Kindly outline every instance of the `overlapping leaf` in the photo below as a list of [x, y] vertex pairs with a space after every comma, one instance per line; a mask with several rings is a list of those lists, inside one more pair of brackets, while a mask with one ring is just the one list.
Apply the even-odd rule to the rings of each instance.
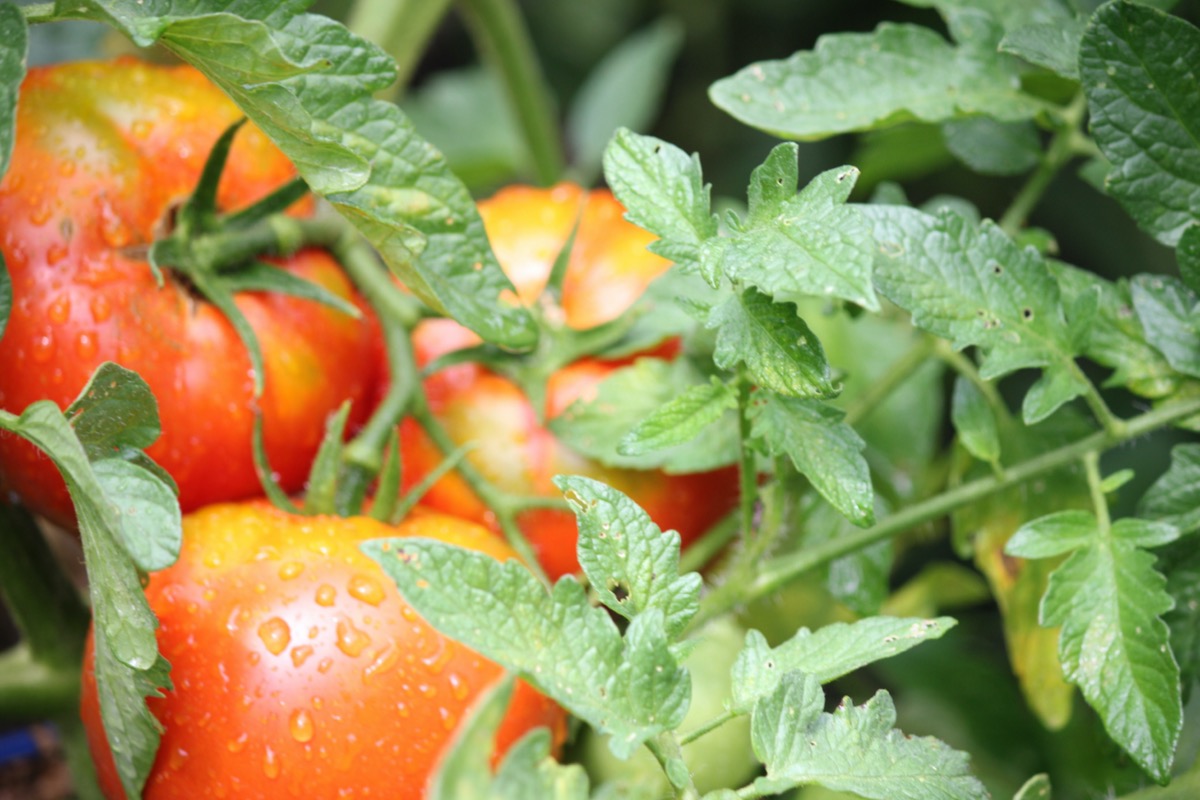
[[909, 737], [894, 728], [897, 716], [890, 696], [883, 690], [862, 706], [853, 706], [846, 699], [833, 714], [823, 713], [824, 695], [816, 678], [795, 671], [784, 678], [773, 693], [757, 702], [752, 715], [752, 736], [755, 752], [766, 765], [767, 776], [756, 780], [753, 787], [761, 795], [785, 792], [793, 787], [811, 784], [879, 800], [983, 800], [989, 796], [983, 785], [970, 774], [966, 755], [931, 737]]
[[1082, 347], [1095, 311], [1096, 298], [1084, 295], [1072, 307], [1072, 318], [1068, 320], [1057, 285], [1042, 256], [1031, 248], [1022, 248], [991, 222], [976, 225], [947, 210], [934, 217], [911, 208], [891, 206], [866, 206], [864, 212], [872, 222], [878, 248], [875, 266], [878, 287], [889, 299], [912, 313], [915, 324], [950, 341], [954, 347], [979, 346], [985, 353], [980, 372], [986, 378], [998, 377], [1021, 368], [1043, 367], [1044, 375], [1027, 393], [1022, 411], [1027, 424], [1045, 419], [1061, 405], [1086, 391], [1087, 385], [1072, 361]]
[[1106, 182], [1109, 192], [1119, 200], [1143, 229], [1170, 246], [1176, 244], [1184, 229], [1200, 220], [1200, 98], [1193, 66], [1200, 60], [1200, 30], [1184, 20], [1138, 3], [1110, 2], [1094, 14], [1085, 32], [1080, 52], [1080, 73], [1089, 104], [1091, 130], [1096, 142], [1113, 166]]
[[1170, 649], [1168, 628], [1161, 616], [1174, 605], [1162, 575], [1155, 570], [1153, 556], [1144, 548], [1164, 545], [1178, 536], [1177, 528], [1164, 523], [1127, 518], [1103, 527], [1086, 511], [1066, 511], [1037, 519], [1018, 530], [1005, 549], [1011, 555], [1036, 558], [1072, 553], [1052, 574], [1041, 607], [1042, 624], [1062, 627], [1058, 653], [1067, 679], [1076, 685], [1102, 718], [1109, 735], [1125, 749], [1143, 769], [1159, 782], [1167, 781], [1182, 724], [1179, 669]]
[[995, 50], [1002, 31], [990, 29], [988, 16], [978, 14], [958, 27], [959, 45], [951, 44], [932, 30], [916, 25], [884, 23], [870, 33], [844, 33], [821, 36], [813, 50], [799, 52], [787, 59], [755, 63], [712, 85], [709, 95], [716, 105], [742, 122], [786, 139], [814, 139], [851, 131], [867, 130], [912, 120], [939, 122], [963, 116], [982, 114], [1005, 120], [1029, 119], [1038, 111], [1038, 102], [1021, 92], [1015, 65]]
[[952, 399], [951, 420], [962, 444], [973, 456], [983, 461], [998, 462], [1000, 454], [1000, 442], [995, 416], [981, 391], [960, 375], [955, 382]]
[[[20, 86], [25, 76], [25, 67], [28, 44], [28, 31], [24, 16], [16, 5], [6, 2], [0, 5], [0, 50], [0, 178], [6, 173], [14, 146], [17, 98]], [[0, 312], [0, 334], [3, 330], [4, 314]]]
[[1178, 528], [1182, 536], [1200, 531], [1200, 444], [1178, 444], [1172, 451], [1170, 468], [1144, 493], [1138, 507], [1139, 515], [1146, 518], [1162, 520]]
[[771, 455], [788, 457], [799, 472], [805, 475], [826, 500], [851, 521], [860, 526], [870, 525], [874, 518], [873, 491], [868, 466], [862, 454], [864, 442], [853, 429], [842, 421], [843, 412], [815, 401], [768, 395], [752, 408], [752, 435]]
[[102, 20], [113, 24], [143, 46], [157, 41], [200, 69], [236, 101], [245, 113], [287, 153], [311, 188], [328, 199], [367, 237], [397, 274], [424, 301], [479, 333], [484, 339], [514, 349], [529, 349], [537, 339], [533, 319], [524, 308], [502, 300], [513, 290], [489, 248], [483, 226], [467, 188], [452, 174], [440, 153], [418, 135], [396, 106], [371, 97], [394, 79], [394, 63], [386, 55], [328, 18], [297, 12], [308, 3], [234, 0], [201, 0], [141, 2], [134, 0], [76, 0], [59, 4], [59, 15]]
[[872, 617], [852, 623], [833, 623], [814, 631], [802, 627], [794, 637], [774, 648], [770, 647], [762, 634], [754, 630], [748, 631], [745, 643], [734, 664], [732, 675], [733, 692], [730, 709], [740, 713], [748, 713], [759, 700], [772, 694], [789, 673], [800, 671], [811, 676], [820, 683], [827, 683], [866, 665], [898, 654], [927, 641], [939, 638], [955, 626], [956, 621], [948, 617], [931, 619]]
[[1196, 293], [1180, 279], [1165, 275], [1138, 275], [1131, 282], [1132, 301], [1145, 332], [1145, 339], [1163, 355], [1172, 368], [1186, 375], [1200, 378], [1200, 306]]

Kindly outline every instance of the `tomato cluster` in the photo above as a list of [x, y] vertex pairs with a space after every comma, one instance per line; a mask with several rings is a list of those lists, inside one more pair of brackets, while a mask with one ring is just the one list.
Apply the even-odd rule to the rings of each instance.
[[[359, 317], [305, 299], [247, 290], [234, 298], [263, 350], [264, 392], [256, 397], [251, 360], [233, 324], [184, 277], [150, 268], [150, 245], [172, 230], [217, 138], [240, 116], [237, 108], [195, 70], [125, 61], [34, 68], [22, 86], [12, 167], [0, 185], [0, 240], [15, 299], [0, 346], [0, 408], [16, 412], [42, 398], [67, 406], [100, 363], [113, 360], [141, 374], [157, 397], [163, 433], [148, 453], [176, 479], [186, 516], [184, 547], [176, 566], [152, 576], [145, 594], [161, 622], [158, 646], [172, 666], [173, 690], [149, 705], [166, 729], [145, 797], [369, 794], [414, 799], [473, 697], [497, 679], [499, 668], [431, 630], [357, 547], [368, 538], [421, 534], [511, 558], [489, 511], [457, 474], [436, 482], [424, 504], [453, 517], [421, 511], [395, 529], [365, 518], [300, 517], [249, 499], [261, 493], [251, 450], [254, 417], [262, 415], [266, 454], [286, 492], [301, 489], [330, 414], [349, 400], [351, 430], [364, 420], [386, 386], [377, 324], [334, 258], [320, 249], [305, 249], [272, 263], [359, 306]], [[428, 406], [454, 442], [476, 444], [471, 460], [486, 480], [514, 495], [554, 496], [553, 475], [574, 472], [600, 478], [633, 496], [663, 528], [674, 527], [689, 542], [729, 509], [737, 489], [729, 471], [682, 476], [608, 468], [580, 456], [556, 440], [544, 423], [628, 361], [586, 357], [549, 375], [543, 408], [534, 408], [519, 385], [477, 364], [459, 364], [425, 377]], [[562, 185], [549, 190], [510, 189], [479, 205], [490, 239], [521, 300], [569, 328], [591, 328], [621, 315], [669, 264], [645, 250], [650, 237], [626, 221], [611, 194]], [[258, 129], [248, 125], [237, 134], [217, 191], [218, 210], [243, 209], [294, 177], [294, 166]], [[52, 464], [26, 442], [0, 432], [0, 488], [52, 521], [72, 525], [71, 501]], [[575, 519], [566, 511], [537, 508], [518, 520], [550, 576], [575, 571]], [[557, 706], [520, 684], [497, 739], [497, 753], [533, 726], [549, 725], [562, 742], [564, 718]], [[82, 710], [106, 796], [123, 797], [101, 722], [89, 650]], [[420, 366], [477, 340], [450, 320], [425, 320], [411, 334]], [[415, 485], [446, 457], [412, 421], [403, 421], [400, 434], [406, 487]], [[538, 299], [566, 242], [573, 248], [556, 304]], [[312, 201], [300, 201], [288, 213], [311, 215]]]

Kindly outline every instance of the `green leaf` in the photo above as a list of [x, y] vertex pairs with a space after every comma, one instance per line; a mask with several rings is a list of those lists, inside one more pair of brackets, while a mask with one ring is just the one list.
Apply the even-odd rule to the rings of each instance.
[[64, 412], [89, 459], [93, 461], [120, 455], [129, 448], [144, 449], [152, 445], [161, 432], [157, 403], [148, 385], [139, 375], [112, 362], [106, 362], [98, 367], [79, 396]]
[[1081, 510], [1066, 510], [1047, 515], [1027, 523], [1017, 530], [1005, 547], [1005, 552], [1014, 556], [1037, 559], [1061, 555], [1089, 545], [1095, 537], [1096, 522], [1092, 512]]
[[1167, 578], [1166, 590], [1174, 601], [1174, 608], [1163, 616], [1170, 631], [1171, 648], [1180, 666], [1181, 682], [1186, 691], [1200, 679], [1200, 549], [1192, 539], [1171, 546], [1159, 552], [1159, 566]]
[[1170, 467], [1144, 494], [1138, 505], [1138, 513], [1141, 517], [1165, 521], [1178, 528], [1183, 536], [1200, 530], [1200, 444], [1189, 443], [1176, 445], [1172, 450]]
[[120, 533], [122, 546], [140, 570], [147, 572], [162, 570], [176, 562], [181, 548], [181, 513], [175, 492], [156, 475], [137, 465], [121, 459], [109, 458], [96, 461], [92, 467], [94, 476], [107, 497], [115, 506], [121, 520]]
[[1126, 387], [1143, 397], [1158, 398], [1173, 393], [1179, 384], [1179, 376], [1159, 351], [1148, 343], [1135, 307], [1130, 286], [1127, 281], [1111, 282], [1095, 274], [1051, 260], [1052, 271], [1058, 281], [1066, 306], [1071, 307], [1079, 296], [1087, 292], [1098, 292], [1098, 305], [1082, 355], [1114, 371], [1104, 385]]
[[1034, 776], [1025, 782], [1014, 796], [1013, 800], [1051, 800], [1052, 790], [1049, 776], [1043, 773]]
[[1093, 15], [1084, 35], [1080, 53], [1080, 72], [1088, 100], [1091, 131], [1103, 154], [1114, 164], [1106, 182], [1109, 192], [1118, 199], [1142, 228], [1166, 244], [1175, 245], [1184, 229], [1200, 217], [1200, 94], [1196, 90], [1194, 66], [1200, 58], [1200, 30], [1184, 20], [1136, 3], [1116, 2], [1106, 4]]
[[785, 139], [817, 139], [841, 133], [873, 129], [913, 120], [936, 122], [980, 114], [1008, 121], [1031, 118], [1039, 109], [1039, 102], [1021, 92], [1016, 67], [994, 49], [1000, 33], [954, 46], [933, 31], [916, 25], [884, 23], [870, 33], [823, 34], [812, 51], [801, 51], [784, 60], [758, 62], [710, 86], [710, 100], [740, 121]]
[[1000, 443], [996, 420], [992, 410], [982, 392], [971, 382], [960, 375], [955, 381], [952, 398], [951, 419], [963, 445], [974, 457], [986, 462], [998, 462], [1000, 454]]
[[1194, 225], [1185, 229], [1181, 236], [1177, 246], [1176, 255], [1179, 267], [1180, 275], [1185, 285], [1194, 293], [1200, 293], [1200, 225]]
[[738, 407], [737, 394], [732, 388], [714, 377], [710, 383], [693, 386], [677, 397], [659, 408], [635, 426], [619, 443], [617, 451], [620, 455], [637, 456], [656, 450], [686, 443], [696, 438], [701, 432]]
[[[0, 40], [3, 44], [0, 48], [0, 178], [7, 172], [15, 140], [16, 111], [19, 89], [25, 75], [28, 44], [28, 26], [20, 9], [11, 2], [0, 3]], [[2, 335], [6, 313], [0, 301], [0, 335]]]
[[683, 41], [683, 29], [676, 20], [664, 18], [623, 40], [593, 69], [575, 95], [566, 120], [566, 138], [573, 156], [573, 167], [583, 175], [580, 182], [588, 184], [599, 171], [606, 146], [618, 129], [645, 129], [653, 122], [672, 67]]
[[1000, 42], [998, 50], [1021, 58], [1030, 63], [1047, 69], [1067, 79], [1079, 81], [1078, 57], [1081, 42], [1085, 28], [1085, 20], [1077, 18], [1071, 18], [1052, 23], [1033, 24], [1009, 31]]
[[841, 421], [844, 413], [820, 402], [769, 395], [752, 408], [752, 434], [773, 456], [788, 456], [799, 472], [805, 475], [822, 496], [851, 521], [860, 526], [870, 525], [874, 519], [873, 493], [868, 466], [861, 452], [865, 444], [852, 427]]
[[898, 654], [927, 641], [939, 638], [956, 625], [956, 621], [948, 616], [932, 619], [873, 617], [851, 623], [832, 623], [813, 632], [802, 627], [794, 637], [774, 648], [769, 647], [764, 636], [756, 630], [748, 631], [743, 648], [735, 661], [732, 672], [733, 691], [730, 710], [740, 713], [748, 713], [759, 700], [772, 694], [788, 674], [799, 671], [811, 676], [820, 684], [828, 683], [869, 664]]
[[548, 800], [587, 800], [587, 777], [579, 765], [559, 766], [551, 755], [551, 737], [546, 729], [537, 729], [525, 735], [509, 749], [497, 772], [493, 777], [491, 761], [495, 738], [511, 699], [514, 683], [512, 677], [506, 677], [481, 694], [441, 760], [427, 787], [427, 800], [524, 800], [528, 798], [544, 798]]
[[1039, 24], [1061, 24], [1074, 18], [1074, 14], [1063, 0], [900, 0], [904, 3], [911, 6], [937, 9], [941, 15], [952, 20], [955, 15], [967, 11], [982, 11], [1001, 23], [1005, 30], [1014, 30], [1028, 25]]
[[1200, 377], [1200, 317], [1197, 294], [1178, 278], [1164, 275], [1139, 275], [1132, 280], [1131, 287], [1133, 305], [1145, 331], [1146, 340], [1158, 350], [1175, 370], [1193, 377]]
[[976, 225], [949, 211], [934, 217], [910, 208], [890, 206], [864, 206], [863, 211], [873, 223], [878, 248], [875, 265], [877, 285], [889, 299], [912, 313], [915, 324], [950, 341], [957, 350], [974, 344], [984, 351], [980, 374], [988, 380], [1022, 368], [1043, 367], [1047, 372], [1026, 398], [1023, 416], [1028, 424], [1042, 420], [1064, 403], [1086, 391], [1087, 383], [1077, 375], [1073, 362], [1076, 344], [1061, 303], [1058, 286], [1041, 255], [1031, 248], [1021, 248], [990, 220]]
[[984, 117], [975, 117], [946, 122], [941, 129], [946, 146], [956, 158], [976, 172], [988, 175], [1009, 175], [1020, 174], [1036, 166], [1041, 156], [1041, 143], [1035, 126], [1030, 122], [1002, 122]]
[[750, 380], [756, 385], [786, 396], [809, 398], [827, 398], [837, 394], [831, 382], [830, 369], [820, 342], [791, 303], [776, 303], [769, 297], [751, 287], [711, 311], [706, 327], [718, 331], [713, 359], [721, 369], [734, 371], [739, 363], [744, 363]]
[[517, 560], [500, 563], [487, 555], [428, 540], [393, 539], [365, 543], [362, 548], [396, 583], [406, 600], [435, 628], [516, 673], [577, 716], [612, 737], [609, 745], [614, 754], [625, 759], [647, 740], [678, 725], [688, 706], [690, 687], [687, 672], [679, 667], [668, 643], [665, 615], [655, 608], [636, 615], [622, 637], [607, 610], [591, 605], [582, 586], [570, 575], [559, 580], [548, 595], [545, 587]]
[[768, 192], [763, 189], [764, 184], [781, 181], [779, 162], [785, 157], [795, 161], [795, 145], [781, 145], [774, 150], [765, 163], [755, 170], [750, 183], [751, 213], [742, 229], [727, 238], [711, 241], [708, 255], [730, 279], [754, 285], [778, 302], [795, 302], [810, 296], [845, 299], [871, 310], [880, 310], [871, 279], [872, 250], [869, 229], [863, 222], [858, 207], [845, 203], [860, 173], [851, 166], [821, 172], [798, 194], [787, 184]]
[[757, 703], [752, 716], [752, 739], [756, 752], [766, 765], [767, 777], [757, 779], [753, 785], [759, 796], [787, 791], [792, 787], [811, 784], [879, 800], [983, 800], [989, 796], [983, 785], [969, 773], [967, 755], [931, 737], [910, 737], [893, 728], [897, 717], [891, 697], [882, 690], [864, 705], [855, 707], [846, 698], [832, 715], [821, 712], [825, 698], [816, 679], [802, 673], [790, 673], [773, 694]]
[[1011, 539], [1006, 552], [1014, 555], [1064, 552], [1072, 542], [1079, 546], [1051, 576], [1041, 609], [1041, 624], [1062, 627], [1058, 653], [1067, 679], [1079, 687], [1088, 703], [1099, 713], [1110, 736], [1157, 782], [1166, 783], [1182, 725], [1179, 668], [1169, 647], [1169, 631], [1161, 616], [1174, 605], [1162, 575], [1154, 569], [1154, 557], [1138, 545], [1157, 545], [1178, 535], [1173, 527], [1136, 520], [1122, 520], [1108, 530], [1101, 529], [1092, 517], [1090, 538], [1085, 535], [1085, 512], [1065, 512], [1027, 524]]
[[729, 464], [737, 459], [738, 435], [736, 417], [732, 412], [723, 415], [708, 430], [708, 435], [666, 449], [644, 450], [638, 454], [629, 454], [617, 448], [632, 432], [670, 403], [695, 388], [710, 386], [709, 380], [689, 360], [681, 358], [673, 361], [640, 357], [633, 364], [615, 371], [600, 383], [593, 398], [574, 402], [558, 416], [548, 422], [549, 429], [567, 446], [608, 466], [637, 469], [662, 469], [674, 473], [700, 472]]
[[[361, 231], [405, 284], [434, 310], [448, 314], [489, 341], [518, 351], [532, 348], [538, 331], [528, 310], [506, 299], [514, 291], [491, 251], [472, 197], [450, 170], [443, 156], [419, 135], [395, 105], [372, 98], [395, 78], [395, 65], [388, 56], [327, 17], [296, 13], [302, 4], [187, 0], [163, 6], [127, 0], [76, 0], [69, 16], [110, 22], [143, 46], [158, 42], [205, 73], [286, 153], [313, 191], [325, 197]], [[214, 13], [218, 8], [238, 13]]]
[[12, 309], [13, 302], [12, 283], [2, 253], [0, 253], [0, 340], [2, 340], [5, 328]]
[[603, 163], [605, 178], [613, 193], [626, 209], [626, 218], [661, 238], [649, 247], [652, 251], [672, 260], [682, 268], [694, 271], [700, 270], [700, 244], [717, 234], [717, 221], [711, 210], [710, 186], [704, 184], [698, 156], [689, 156], [677, 147], [662, 140], [619, 129], [604, 152]]
[[697, 611], [702, 580], [698, 573], [679, 574], [680, 537], [674, 530], [662, 531], [639, 506], [622, 493], [595, 480], [578, 476], [555, 476], [554, 483], [563, 492], [577, 519], [579, 533], [578, 546], [579, 563], [600, 601], [612, 611], [630, 620], [651, 609], [659, 609], [663, 615], [668, 637], [679, 636]]

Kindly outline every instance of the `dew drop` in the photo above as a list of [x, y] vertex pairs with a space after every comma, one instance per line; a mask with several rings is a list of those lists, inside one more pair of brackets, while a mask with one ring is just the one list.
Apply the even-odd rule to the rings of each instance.
[[279, 569], [279, 577], [283, 580], [291, 580], [297, 577], [303, 572], [304, 568], [303, 562], [285, 562]]
[[44, 334], [34, 339], [32, 350], [33, 360], [38, 363], [46, 363], [53, 357], [55, 350], [55, 343], [53, 337], [48, 334]]
[[257, 632], [260, 639], [268, 651], [273, 655], [279, 655], [288, 646], [291, 636], [290, 628], [286, 622], [278, 617], [273, 617], [260, 625]]
[[292, 736], [297, 742], [306, 743], [312, 740], [315, 731], [314, 724], [312, 717], [306, 709], [298, 709], [292, 713], [289, 722], [289, 730]]
[[182, 748], [175, 748], [171, 750], [168, 759], [168, 767], [172, 770], [177, 770], [182, 767], [188, 756], [187, 751]]
[[448, 731], [453, 730], [457, 722], [457, 718], [455, 714], [447, 708], [443, 707], [438, 710], [442, 719], [443, 727]]
[[348, 620], [343, 619], [338, 621], [336, 629], [338, 649], [350, 657], [358, 657], [371, 642], [370, 636], [365, 632], [357, 628]]
[[71, 302], [69, 295], [63, 294], [56, 298], [50, 305], [47, 310], [48, 317], [51, 322], [57, 324], [61, 324], [67, 321], [70, 315]]
[[328, 672], [333, 664], [333, 659], [328, 657], [321, 660], [318, 665], [318, 671], [323, 674]]
[[90, 302], [90, 308], [93, 318], [96, 323], [104, 323], [111, 315], [111, 306], [107, 298], [102, 295], [95, 295]]
[[76, 352], [81, 359], [88, 360], [92, 359], [97, 353], [98, 347], [95, 334], [89, 332], [79, 333], [76, 343]]
[[373, 657], [370, 664], [363, 668], [362, 675], [365, 684], [378, 675], [382, 675], [393, 670], [399, 661], [400, 653], [393, 643], [389, 643], [373, 653]]
[[456, 672], [451, 672], [448, 677], [449, 682], [453, 696], [458, 700], [465, 700], [470, 691], [469, 683]]
[[281, 767], [279, 756], [267, 745], [263, 765], [263, 771], [267, 778], [271, 779], [275, 779], [279, 776]]
[[313, 655], [314, 651], [313, 647], [309, 645], [301, 645], [291, 649], [291, 659], [295, 667], [299, 668]]
[[232, 740], [227, 743], [227, 749], [232, 753], [236, 753], [241, 752], [248, 740], [248, 734], [243, 731], [236, 739]]
[[414, 622], [419, 620], [419, 616], [414, 609], [407, 605], [404, 605], [401, 609], [401, 616], [407, 621]]
[[373, 606], [379, 606], [385, 598], [384, 590], [378, 581], [371, 577], [364, 575], [355, 575], [350, 579], [347, 591], [354, 598]]
[[328, 607], [333, 605], [336, 599], [336, 589], [332, 586], [328, 584], [322, 584], [317, 590], [315, 600], [318, 605]]

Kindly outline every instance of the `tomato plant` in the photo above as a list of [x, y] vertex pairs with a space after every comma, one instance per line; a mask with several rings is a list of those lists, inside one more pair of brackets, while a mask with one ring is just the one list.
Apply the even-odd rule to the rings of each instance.
[[[239, 292], [235, 299], [264, 353], [263, 395], [255, 399], [254, 376], [245, 344], [224, 314], [183, 275], [167, 269], [160, 278], [146, 261], [151, 243], [170, 233], [181, 206], [194, 191], [213, 143], [239, 116], [238, 108], [191, 67], [163, 68], [127, 59], [116, 63], [79, 63], [32, 70], [22, 86], [12, 166], [0, 187], [0, 213], [4, 218], [4, 252], [13, 290], [12, 309], [0, 348], [0, 407], [18, 412], [36, 400], [51, 399], [65, 408], [101, 362], [116, 361], [140, 373], [156, 393], [164, 434], [148, 452], [178, 482], [183, 509], [260, 494], [250, 446], [254, 416], [262, 413], [266, 453], [287, 490], [299, 489], [319, 443], [324, 419], [345, 400], [353, 402], [353, 425], [365, 418], [373, 381], [371, 324], [310, 300], [273, 293]], [[217, 210], [237, 210], [252, 204], [295, 177], [294, 166], [259, 130], [250, 127], [237, 134], [217, 192]], [[32, 508], [62, 523], [73, 518], [66, 490], [53, 465], [24, 440], [0, 432], [0, 483]], [[353, 303], [356, 293], [337, 263], [323, 250], [309, 247], [275, 264]], [[311, 214], [311, 201], [296, 211]]]
[[[678, 530], [686, 546], [735, 507], [737, 492], [736, 474], [731, 468], [683, 474], [618, 468], [579, 454], [549, 431], [548, 424], [577, 400], [593, 398], [599, 383], [636, 358], [637, 354], [609, 358], [584, 356], [571, 360], [549, 374], [532, 375], [528, 380], [545, 383], [531, 387], [476, 362], [458, 363], [438, 370], [424, 380], [430, 411], [456, 444], [472, 446], [467, 457], [485, 479], [509, 496], [557, 498], [551, 479], [558, 474], [581, 474], [598, 478], [632, 496], [663, 527]], [[549, 325], [574, 330], [594, 329], [619, 318], [671, 264], [645, 249], [654, 239], [623, 219], [623, 209], [610, 193], [561, 184], [549, 189], [510, 187], [479, 203], [479, 210], [499, 262], [514, 283], [519, 301], [538, 310]], [[520, 525], [550, 577], [577, 571], [575, 521], [567, 509], [527, 508], [518, 515]], [[478, 337], [450, 319], [421, 322], [411, 333], [418, 365], [427, 367], [441, 357], [479, 343]], [[429, 506], [494, 524], [495, 515], [457, 474], [437, 480], [424, 499]], [[401, 438], [406, 484], [417, 485], [446, 456], [411, 417], [403, 423]], [[674, 357], [679, 345], [669, 339], [644, 350], [642, 355]], [[553, 293], [546, 286], [565, 249], [566, 266]]]
[[[434, 765], [474, 699], [502, 675], [501, 668], [429, 628], [358, 546], [366, 540], [387, 537], [425, 537], [466, 547], [502, 560], [515, 555], [504, 543], [477, 525], [444, 515], [423, 514], [393, 529], [369, 518], [299, 517], [260, 503], [211, 506], [184, 519], [184, 546], [174, 567], [153, 574], [145, 593], [159, 620], [158, 640], [161, 653], [171, 663], [174, 688], [148, 704], [165, 731], [143, 798], [230, 796], [345, 795], [420, 798]], [[560, 744], [565, 733], [564, 715], [555, 704], [519, 683], [495, 741], [499, 755], [528, 729], [550, 726]], [[84, 668], [82, 713], [106, 798], [124, 797], [100, 719], [100, 704], [92, 671]]]

